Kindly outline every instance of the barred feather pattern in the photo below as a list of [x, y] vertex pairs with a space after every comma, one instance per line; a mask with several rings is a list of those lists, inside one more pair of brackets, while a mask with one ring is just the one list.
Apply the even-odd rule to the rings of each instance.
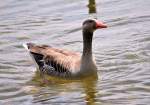
[[67, 78], [71, 76], [71, 72], [70, 74], [69, 70], [66, 69], [66, 68], [54, 61], [47, 60], [49, 61], [45, 62], [43, 60], [44, 65], [41, 67], [40, 68], [41, 73], [43, 74], [47, 74], [53, 76], [54, 76], [65, 77], [63, 78], [67, 77]]

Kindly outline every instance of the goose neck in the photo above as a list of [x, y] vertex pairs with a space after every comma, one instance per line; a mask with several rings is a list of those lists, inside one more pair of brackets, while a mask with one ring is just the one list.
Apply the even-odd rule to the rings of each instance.
[[92, 44], [93, 32], [88, 32], [90, 31], [83, 30], [83, 56], [86, 56], [84, 55], [88, 56], [92, 56]]

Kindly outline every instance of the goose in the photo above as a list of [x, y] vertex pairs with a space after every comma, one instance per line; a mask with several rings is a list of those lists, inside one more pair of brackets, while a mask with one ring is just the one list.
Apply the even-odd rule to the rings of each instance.
[[36, 65], [38, 70], [40, 71], [40, 73], [49, 75], [49, 76], [65, 78], [79, 78], [92, 75], [97, 74], [97, 70], [96, 63], [92, 54], [92, 44], [93, 32], [97, 29], [105, 28], [108, 26], [102, 22], [95, 19], [88, 19], [84, 21], [82, 25], [83, 43], [83, 50], [82, 54], [75, 52], [63, 49], [56, 48], [46, 45], [37, 45], [33, 43], [24, 43], [23, 45], [28, 51]]

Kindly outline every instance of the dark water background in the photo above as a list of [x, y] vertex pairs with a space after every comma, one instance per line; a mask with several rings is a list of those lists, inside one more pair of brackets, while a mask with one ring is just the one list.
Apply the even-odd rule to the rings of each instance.
[[[94, 6], [94, 0], [21, 0], [1, 0], [0, 3], [0, 104], [3, 105], [149, 105], [150, 103], [150, 0], [97, 0]], [[91, 18], [97, 18], [107, 23], [109, 27], [106, 29], [96, 31], [94, 36], [93, 45], [93, 52], [97, 62], [99, 79], [96, 81], [91, 80], [79, 81], [60, 81], [52, 78], [49, 84], [42, 84], [41, 79], [37, 73], [35, 73], [36, 70], [26, 50], [22, 47], [22, 43], [27, 42], [33, 42], [41, 44], [48, 44], [57, 47], [82, 52], [82, 46], [81, 25], [84, 19]]]

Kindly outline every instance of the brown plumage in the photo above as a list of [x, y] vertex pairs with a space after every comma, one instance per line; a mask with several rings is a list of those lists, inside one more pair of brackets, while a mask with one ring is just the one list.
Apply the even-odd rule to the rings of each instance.
[[88, 76], [97, 71], [95, 61], [93, 60], [92, 51], [92, 41], [93, 33], [96, 29], [101, 28], [106, 28], [106, 25], [93, 19], [87, 19], [83, 24], [83, 54], [77, 53], [75, 52], [62, 49], [55, 48], [45, 45], [41, 45], [41, 46], [30, 43], [24, 44], [24, 47], [29, 51], [37, 66], [42, 73], [45, 73], [52, 76], [62, 77], [69, 78], [69, 77], [71, 78], [85, 76], [85, 75]]
[[[27, 43], [28, 47], [31, 50], [29, 51], [36, 54], [40, 54], [44, 56], [43, 57], [42, 59], [46, 62], [44, 63], [53, 62], [53, 66], [55, 63], [55, 65], [57, 64], [61, 65], [61, 67], [67, 70], [71, 70], [73, 68], [77, 70], [78, 69], [79, 71], [80, 65], [81, 55], [78, 53], [77, 53], [70, 51], [55, 48], [43, 45], [43, 46], [34, 45], [33, 43]], [[60, 67], [59, 69], [61, 69]]]

